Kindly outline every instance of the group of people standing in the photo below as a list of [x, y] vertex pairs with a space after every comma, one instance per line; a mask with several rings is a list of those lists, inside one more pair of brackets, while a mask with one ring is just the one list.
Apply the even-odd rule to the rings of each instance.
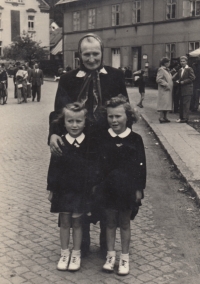
[[[59, 214], [58, 224], [60, 228], [61, 255], [56, 269], [75, 271], [81, 268], [81, 257], [89, 251], [90, 241], [90, 223], [100, 221], [100, 249], [104, 254], [106, 250], [106, 261], [103, 266], [103, 270], [113, 272], [116, 261], [115, 240], [117, 227], [120, 227], [122, 252], [120, 256], [118, 275], [127, 275], [129, 271], [130, 221], [136, 216], [143, 197], [146, 181], [146, 167], [144, 145], [140, 135], [132, 131], [132, 125], [137, 119], [135, 112], [130, 105], [126, 89], [123, 71], [103, 65], [103, 43], [99, 36], [94, 34], [87, 34], [81, 38], [78, 44], [78, 49], [80, 61], [80, 68], [71, 71], [61, 76], [59, 82], [55, 100], [54, 110], [50, 115], [50, 122], [49, 145], [52, 153], [48, 172], [47, 187], [49, 194], [48, 198], [51, 203], [51, 212]], [[71, 252], [69, 246], [70, 230], [71, 226], [73, 231], [73, 248]]]
[[29, 66], [29, 64], [27, 61], [26, 63], [21, 65], [19, 61], [16, 64], [16, 69], [14, 73], [13, 79], [15, 87], [14, 96], [16, 98], [18, 98], [18, 103], [23, 103], [21, 102], [27, 103], [27, 98], [31, 98], [31, 92], [32, 94], [32, 101], [34, 101], [37, 94], [37, 101], [40, 102], [41, 98], [41, 86], [43, 83], [43, 72], [40, 68], [39, 70], [39, 64], [35, 63], [32, 70]]
[[177, 121], [179, 123], [187, 123], [189, 118], [189, 113], [191, 101], [193, 94], [193, 83], [195, 79], [195, 75], [193, 69], [188, 66], [188, 58], [185, 56], [180, 56], [180, 62], [181, 68], [176, 72], [172, 75], [169, 69], [170, 64], [170, 60], [165, 57], [161, 59], [161, 66], [158, 70], [156, 80], [158, 84], [158, 94], [157, 109], [160, 113], [159, 119], [160, 123], [169, 123], [170, 121], [167, 116], [168, 112], [172, 111], [173, 105], [173, 100], [172, 95], [174, 83], [176, 86], [176, 93], [179, 95], [180, 99], [179, 120], [178, 118]]

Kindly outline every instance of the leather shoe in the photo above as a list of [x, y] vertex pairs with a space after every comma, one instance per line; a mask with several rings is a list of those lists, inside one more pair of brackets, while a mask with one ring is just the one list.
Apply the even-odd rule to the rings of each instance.
[[186, 119], [179, 119], [175, 122], [180, 123], [187, 123], [189, 121]]
[[163, 118], [159, 118], [159, 122], [162, 123], [166, 123], [166, 120]]

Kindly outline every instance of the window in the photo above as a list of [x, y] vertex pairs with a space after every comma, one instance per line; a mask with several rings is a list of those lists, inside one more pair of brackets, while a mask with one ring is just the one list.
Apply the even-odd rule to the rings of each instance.
[[15, 41], [20, 35], [20, 11], [15, 10], [11, 10], [11, 41]]
[[0, 41], [0, 56], [4, 55], [2, 53], [2, 41]]
[[73, 15], [73, 30], [76, 31], [80, 30], [80, 12], [78, 11], [79, 12], [74, 12]]
[[173, 43], [171, 44], [166, 44], [166, 58], [167, 56], [170, 60], [176, 57], [176, 53], [175, 44]]
[[118, 5], [112, 5], [112, 26], [119, 26], [119, 20], [120, 6]]
[[120, 50], [119, 48], [115, 48], [111, 50], [112, 54], [112, 67], [117, 68], [121, 67], [120, 66], [121, 58], [120, 54]]
[[176, 16], [176, 0], [167, 0], [166, 11], [166, 19], [174, 19]]
[[138, 1], [134, 1], [133, 6], [132, 22], [133, 24], [136, 23], [140, 23], [141, 21], [141, 2], [140, 0]]
[[189, 52], [193, 51], [199, 48], [200, 46], [200, 42], [189, 42]]
[[94, 29], [95, 28], [96, 10], [94, 9], [89, 9], [88, 12], [88, 29]]
[[28, 15], [28, 31], [34, 31], [34, 21], [35, 17], [31, 15]]
[[24, 4], [24, 0], [6, 0], [6, 2], [13, 3]]
[[0, 30], [2, 27], [2, 13], [0, 13]]
[[196, 1], [188, 0], [187, 1], [183, 1], [183, 17], [198, 16], [200, 16], [200, 1], [194, 0]]

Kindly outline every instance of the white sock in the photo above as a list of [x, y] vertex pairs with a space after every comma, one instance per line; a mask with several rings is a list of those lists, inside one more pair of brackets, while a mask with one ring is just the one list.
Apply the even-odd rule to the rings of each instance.
[[128, 261], [129, 261], [129, 253], [127, 254], [122, 254], [120, 255], [120, 259], [122, 259]]
[[69, 256], [70, 252], [69, 249], [64, 249], [66, 250], [61, 249], [61, 256]]
[[70, 255], [75, 256], [79, 256], [80, 258], [81, 254], [81, 250], [72, 250], [72, 254]]
[[107, 251], [107, 256], [114, 257], [116, 257], [116, 251]]

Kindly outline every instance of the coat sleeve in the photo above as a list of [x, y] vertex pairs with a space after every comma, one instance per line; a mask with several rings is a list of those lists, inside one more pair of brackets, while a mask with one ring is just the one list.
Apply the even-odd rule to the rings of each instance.
[[156, 82], [161, 86], [165, 88], [169, 87], [168, 86], [168, 84], [166, 80], [165, 79], [164, 74], [162, 69], [160, 68], [157, 73]]
[[[48, 146], [50, 142], [50, 138], [52, 134], [56, 134], [60, 136], [63, 132], [63, 126], [59, 126], [58, 124], [55, 128], [54, 125], [52, 123], [53, 120], [57, 119], [60, 112], [63, 107], [67, 104], [72, 102], [71, 98], [69, 97], [68, 92], [64, 86], [64, 81], [66, 80], [65, 78], [65, 76], [61, 76], [58, 86], [55, 99], [54, 107], [54, 111], [50, 113], [49, 118], [49, 129], [48, 144]], [[65, 79], [63, 81], [63, 77]]]
[[143, 142], [142, 137], [138, 135], [136, 146], [137, 152], [137, 166], [138, 170], [137, 175], [137, 184], [138, 188], [137, 189], [142, 191], [142, 196], [144, 196], [143, 190], [145, 189], [146, 185], [146, 158], [144, 146]]
[[182, 84], [184, 85], [191, 84], [195, 79], [195, 75], [193, 69], [192, 68], [188, 68], [188, 78], [187, 78], [183, 80], [179, 80], [184, 83]]
[[40, 76], [41, 80], [41, 84], [43, 84], [43, 79], [44, 75], [43, 77], [43, 71], [41, 69], [41, 78]]
[[125, 77], [123, 71], [120, 71], [119, 77], [118, 79], [120, 83], [120, 85], [119, 83], [120, 87], [119, 94], [121, 94], [126, 97], [128, 98], [128, 95], [125, 83]]

